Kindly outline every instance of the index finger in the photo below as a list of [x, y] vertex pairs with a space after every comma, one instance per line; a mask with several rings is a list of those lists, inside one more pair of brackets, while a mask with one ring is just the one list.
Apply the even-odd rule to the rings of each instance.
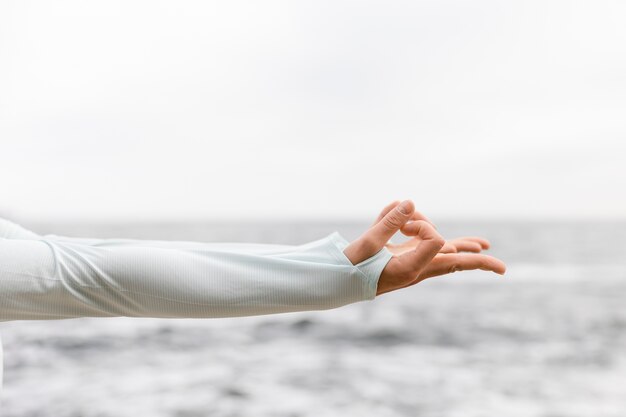
[[436, 229], [437, 229], [436, 225], [427, 217], [419, 211], [415, 210], [410, 220], [417, 221], [417, 220], [421, 220], [425, 221], [431, 225]]
[[407, 230], [414, 236], [419, 237], [419, 242], [413, 251], [403, 253], [399, 258], [405, 271], [410, 271], [417, 276], [433, 259], [445, 244], [445, 240], [434, 228], [430, 223], [422, 220], [418, 220], [411, 223]]

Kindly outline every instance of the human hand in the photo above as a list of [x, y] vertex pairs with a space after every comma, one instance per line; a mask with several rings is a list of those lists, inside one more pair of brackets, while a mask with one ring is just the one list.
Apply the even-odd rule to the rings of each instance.
[[[380, 276], [378, 284], [377, 295], [414, 285], [427, 278], [451, 273], [462, 270], [480, 269], [504, 274], [506, 267], [504, 263], [498, 259], [487, 255], [479, 254], [484, 249], [488, 249], [490, 245], [486, 239], [475, 237], [458, 238], [447, 241], [437, 232], [433, 224], [422, 214], [416, 211], [413, 204], [409, 199], [402, 203], [395, 201], [385, 207], [371, 227], [362, 235], [344, 249], [344, 253], [352, 263], [356, 264], [372, 256], [383, 247], [387, 247], [394, 256], [387, 264]], [[409, 241], [399, 244], [390, 243], [389, 239], [399, 230], [407, 236], [414, 236]], [[405, 209], [403, 213], [401, 206]]]
[[[476, 237], [461, 237], [446, 241], [439, 253], [446, 253], [469, 252], [479, 253], [485, 249], [489, 249], [490, 243], [487, 239]], [[394, 254], [398, 256], [410, 250], [414, 250], [420, 239], [414, 238], [399, 244], [388, 243], [384, 245]], [[394, 201], [383, 209], [371, 227], [375, 226], [379, 222], [393, 209], [399, 205], [401, 201]], [[409, 216], [409, 221], [420, 220], [426, 221], [436, 228], [433, 222], [421, 213], [416, 210]], [[404, 230], [404, 224], [400, 229], [405, 235]]]

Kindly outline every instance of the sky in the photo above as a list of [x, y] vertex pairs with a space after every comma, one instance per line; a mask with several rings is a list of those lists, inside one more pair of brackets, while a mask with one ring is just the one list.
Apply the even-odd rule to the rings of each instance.
[[434, 219], [626, 219], [626, 1], [483, 1], [237, 1], [17, 1], [0, 2], [0, 215], [17, 220], [56, 220], [371, 219], [390, 201], [411, 198], [419, 210]]

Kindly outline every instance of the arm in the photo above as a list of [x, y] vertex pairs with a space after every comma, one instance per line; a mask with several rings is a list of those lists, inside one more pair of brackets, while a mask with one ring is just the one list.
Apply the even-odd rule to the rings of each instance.
[[[413, 203], [409, 200], [402, 203], [395, 202], [386, 207], [371, 227], [351, 244], [336, 232], [316, 241], [300, 245], [229, 244], [194, 242], [147, 241], [123, 239], [98, 239], [66, 238], [52, 235], [40, 236], [9, 222], [0, 223], [0, 321], [115, 316], [181, 318], [202, 318], [258, 315], [294, 311], [330, 309], [355, 302], [374, 299], [377, 295], [414, 285], [424, 279], [462, 270], [481, 269], [504, 274], [506, 267], [502, 261], [486, 255], [456, 253], [461, 251], [480, 252], [485, 239], [464, 238], [454, 245], [446, 242], [420, 213], [414, 211]], [[400, 245], [389, 244], [389, 240], [398, 230], [414, 239]]]
[[104, 245], [90, 245], [83, 242], [43, 237], [20, 239], [0, 238], [0, 321], [62, 319], [82, 317], [109, 317], [114, 316], [180, 318], [202, 318], [246, 316], [308, 310], [324, 310], [375, 298], [379, 275], [392, 255], [386, 248], [354, 266], [342, 251], [349, 243], [336, 231], [324, 238], [304, 244], [267, 251], [240, 251], [232, 245], [208, 244], [193, 242], [189, 245], [159, 245], [109, 241]]

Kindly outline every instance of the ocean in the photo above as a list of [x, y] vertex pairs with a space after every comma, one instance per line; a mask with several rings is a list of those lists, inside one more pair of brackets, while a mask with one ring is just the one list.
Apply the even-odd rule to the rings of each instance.
[[[91, 318], [47, 321], [0, 322], [4, 353], [2, 417], [195, 417], [208, 416], [303, 417], [307, 416], [536, 417], [626, 417], [626, 223], [598, 222], [483, 222], [457, 221], [437, 225], [446, 238], [471, 235], [487, 237], [494, 247], [486, 252], [506, 261], [508, 269], [504, 277], [483, 271], [461, 272], [424, 281], [415, 286], [337, 309], [224, 319]], [[296, 244], [318, 239], [336, 230], [351, 241], [368, 225], [342, 222], [224, 223], [49, 224], [24, 225], [37, 232], [82, 237], [118, 237], [179, 240], [238, 241]]]

